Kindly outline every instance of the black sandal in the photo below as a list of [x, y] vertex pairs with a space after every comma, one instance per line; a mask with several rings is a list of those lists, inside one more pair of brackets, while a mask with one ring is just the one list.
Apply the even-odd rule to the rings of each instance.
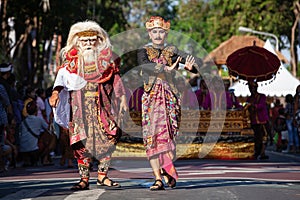
[[163, 182], [160, 180], [155, 180], [155, 181], [151, 187], [150, 188], [151, 191], [161, 190], [165, 190]]
[[[164, 168], [162, 168], [162, 172], [161, 175], [165, 177], [166, 184], [170, 187], [173, 188], [177, 187], [176, 186], [176, 179], [171, 176], [166, 172]], [[167, 182], [166, 180], [167, 178]]]
[[[120, 184], [110, 179], [106, 176], [101, 180], [97, 179], [97, 185], [100, 186], [104, 186], [110, 188], [120, 188], [121, 186]], [[108, 184], [107, 186], [104, 182], [106, 181], [104, 180], [109, 180], [110, 182], [109, 186]]]
[[[75, 191], [84, 190], [89, 190], [89, 183], [86, 181], [82, 179], [80, 179], [80, 181], [78, 183], [74, 184], [72, 188], [70, 189]], [[83, 186], [79, 183], [84, 183], [84, 186]]]

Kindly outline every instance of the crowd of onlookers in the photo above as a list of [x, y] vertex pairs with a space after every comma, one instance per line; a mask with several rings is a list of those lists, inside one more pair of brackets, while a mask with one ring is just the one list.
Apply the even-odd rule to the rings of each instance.
[[0, 172], [7, 170], [11, 167], [16, 167], [17, 165], [24, 166], [53, 165], [52, 156], [56, 154], [61, 154], [61, 164], [63, 167], [66, 163], [68, 167], [73, 167], [73, 156], [69, 142], [68, 131], [57, 125], [53, 119], [52, 109], [49, 104], [48, 101], [52, 91], [52, 87], [45, 89], [39, 87], [35, 87], [29, 84], [21, 84], [17, 82], [14, 73], [12, 73], [12, 65], [8, 63], [2, 63], [0, 66], [0, 147]]
[[271, 123], [273, 126], [273, 132], [272, 136], [276, 147], [276, 150], [282, 152], [299, 153], [300, 151], [299, 135], [300, 131], [299, 127], [300, 125], [300, 84], [296, 89], [296, 93], [294, 96], [290, 94], [285, 96], [285, 102], [281, 103], [279, 99], [275, 99], [274, 107], [270, 109], [271, 117]]
[[[73, 156], [69, 141], [68, 130], [57, 125], [53, 119], [52, 109], [47, 101], [51, 95], [52, 87], [45, 89], [25, 84], [17, 84], [15, 76], [12, 72], [12, 65], [8, 63], [2, 63], [0, 67], [0, 147], [0, 172], [21, 163], [23, 166], [52, 165], [52, 154], [61, 154], [60, 164], [63, 166], [73, 167]], [[188, 82], [183, 78], [179, 77], [176, 82], [179, 91], [181, 95], [181, 101], [182, 109], [189, 110], [195, 109], [197, 110], [240, 109], [244, 108], [242, 104], [230, 89], [230, 82], [217, 76], [205, 78], [197, 78], [194, 83]], [[299, 152], [299, 135], [300, 113], [300, 86], [298, 86], [294, 96], [290, 94], [285, 97], [285, 103], [276, 98], [273, 106], [269, 108], [269, 132], [268, 139], [270, 145], [274, 142], [277, 151], [290, 152]], [[138, 77], [133, 76], [129, 83], [125, 81], [126, 93], [130, 111], [141, 111], [141, 99], [144, 91], [142, 83], [137, 87], [130, 87], [130, 83], [136, 83], [140, 81]]]

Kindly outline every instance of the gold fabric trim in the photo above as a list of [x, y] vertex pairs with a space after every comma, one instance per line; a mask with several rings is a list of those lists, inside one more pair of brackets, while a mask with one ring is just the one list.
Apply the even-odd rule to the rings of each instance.
[[94, 72], [96, 70], [96, 66], [94, 63], [93, 65], [85, 66], [84, 67], [84, 72], [87, 73]]
[[98, 96], [98, 92], [96, 92], [86, 91], [85, 94], [86, 97], [94, 97]]
[[[213, 149], [204, 157], [207, 159], [230, 159], [228, 160], [237, 159], [253, 159], [254, 149], [254, 142], [242, 142], [224, 143], [220, 142], [215, 144]], [[144, 145], [141, 143], [127, 143], [119, 142], [116, 150], [112, 156], [115, 157], [141, 157], [145, 158], [146, 156]], [[201, 144], [176, 144], [176, 155], [180, 155], [179, 158], [192, 159], [199, 159], [199, 153], [201, 152], [201, 148], [205, 145]]]
[[175, 47], [173, 46], [169, 46], [167, 47], [164, 49], [163, 49], [162, 53], [163, 57], [167, 60], [169, 66], [171, 66], [173, 64], [172, 61], [171, 57], [173, 56], [175, 51]]
[[158, 50], [153, 48], [154, 47], [145, 47], [145, 48], [147, 52], [148, 57], [150, 61], [154, 59], [154, 58], [158, 58], [159, 55], [159, 51]]
[[[173, 56], [175, 51], [175, 47], [173, 46], [169, 46], [165, 48], [164, 48], [161, 53], [163, 57], [167, 60], [168, 65], [170, 66], [172, 65], [172, 61], [171, 57]], [[146, 49], [149, 60], [153, 60], [154, 58], [158, 58], [159, 56], [159, 51], [156, 49], [152, 47], [145, 47], [145, 49]]]

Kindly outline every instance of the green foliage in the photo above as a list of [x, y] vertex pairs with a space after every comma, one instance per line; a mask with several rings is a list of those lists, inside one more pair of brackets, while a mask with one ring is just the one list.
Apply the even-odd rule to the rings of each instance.
[[[127, 0], [112, 1], [102, 0], [89, 0], [85, 1], [81, 0], [50, 0], [50, 6], [47, 10], [43, 9], [46, 1], [36, 0], [9, 0], [6, 9], [7, 15], [5, 21], [10, 17], [14, 17], [15, 24], [16, 36], [18, 43], [13, 60], [15, 68], [15, 72], [21, 79], [29, 79], [26, 81], [39, 85], [44, 82], [45, 70], [44, 66], [48, 66], [51, 60], [48, 60], [50, 53], [46, 48], [47, 42], [52, 40], [54, 33], [62, 35], [62, 41], [61, 45], [64, 46], [68, 35], [69, 30], [72, 24], [79, 21], [83, 21], [88, 19], [97, 21], [110, 34], [115, 34], [125, 30], [128, 24], [123, 13], [123, 8], [129, 5]], [[36, 42], [36, 46], [32, 46], [34, 40]], [[6, 37], [1, 40], [7, 39]], [[22, 82], [24, 80], [18, 80]]]
[[[39, 0], [9, 0], [7, 6], [7, 15], [5, 21], [10, 17], [14, 17], [15, 21], [16, 37], [19, 42], [13, 61], [21, 73], [25, 73], [29, 67], [28, 63], [36, 69], [33, 73], [39, 73], [38, 82], [42, 82], [44, 70], [43, 67], [47, 64], [45, 56], [48, 52], [43, 51], [47, 41], [52, 40], [54, 32], [62, 35], [62, 46], [64, 46], [71, 25], [78, 21], [89, 19], [97, 21], [111, 36], [130, 29], [143, 27], [146, 20], [152, 15], [159, 15], [171, 20], [171, 29], [182, 34], [177, 40], [179, 45], [184, 44], [190, 44], [197, 52], [199, 47], [203, 47], [208, 53], [220, 44], [228, 39], [233, 35], [240, 34], [237, 27], [242, 26], [251, 28], [258, 31], [268, 32], [277, 35], [279, 39], [286, 38], [291, 41], [291, 28], [295, 18], [293, 12], [293, 1], [287, 0], [183, 0], [140, 0], [142, 1], [131, 0], [50, 0], [50, 9], [46, 11], [43, 10], [43, 1]], [[37, 38], [37, 45], [32, 52], [26, 51], [34, 38]], [[10, 52], [5, 52], [5, 48], [1, 45], [1, 59]], [[32, 33], [27, 31], [36, 24], [36, 36]], [[176, 35], [170, 35], [169, 41], [176, 41]], [[280, 48], [285, 48], [286, 42], [280, 40]], [[33, 81], [34, 74], [33, 74], [30, 81]], [[257, 35], [263, 39], [267, 38]], [[9, 30], [9, 26], [4, 29]], [[134, 61], [129, 61], [129, 63], [134, 63]], [[182, 48], [187, 48], [183, 45]], [[26, 76], [19, 76], [23, 78]]]
[[[201, 0], [185, 0], [187, 1], [182, 1], [178, 7], [178, 14], [175, 20], [175, 30], [181, 31], [187, 34], [202, 45], [206, 49], [210, 51], [217, 47], [222, 42], [228, 39], [233, 35], [239, 34], [238, 29], [239, 26], [243, 26], [251, 28], [258, 31], [270, 32], [278, 36], [285, 36], [290, 39], [290, 30], [294, 19], [292, 11], [292, 1], [280, 0], [255, 0], [257, 1], [249, 0], [213, 0], [209, 1]], [[280, 47], [285, 49], [285, 43], [280, 42]]]
[[149, 17], [153, 15], [156, 15], [161, 16], [168, 20], [173, 20], [176, 16], [176, 4], [179, 2], [176, 0], [155, 0], [151, 1], [147, 0], [143, 0], [139, 1], [132, 0], [130, 1], [129, 2], [130, 8], [127, 8], [126, 11], [127, 15], [125, 16], [130, 24], [131, 28], [137, 28], [144, 27], [144, 24]]

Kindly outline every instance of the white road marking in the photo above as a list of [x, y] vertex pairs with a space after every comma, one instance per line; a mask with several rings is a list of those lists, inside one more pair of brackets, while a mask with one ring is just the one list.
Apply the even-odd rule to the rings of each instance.
[[106, 191], [103, 189], [92, 189], [88, 190], [84, 190], [75, 192], [67, 196], [64, 200], [70, 200], [79, 199], [92, 200], [99, 199], [99, 197]]

